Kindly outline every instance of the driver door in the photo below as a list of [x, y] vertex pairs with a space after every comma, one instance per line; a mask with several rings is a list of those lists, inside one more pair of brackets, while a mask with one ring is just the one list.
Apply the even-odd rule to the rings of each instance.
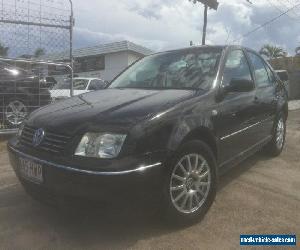
[[224, 93], [219, 105], [219, 113], [217, 117], [218, 120], [217, 124], [220, 141], [220, 163], [226, 163], [248, 149], [256, 143], [256, 129], [255, 125], [256, 121], [255, 96], [255, 87], [253, 90], [246, 92], [237, 92], [225, 91], [226, 87], [230, 85], [232, 79], [238, 79], [242, 80], [253, 81], [253, 79], [248, 61], [243, 51], [244, 50], [236, 49], [228, 52], [224, 67], [221, 88], [224, 89]]

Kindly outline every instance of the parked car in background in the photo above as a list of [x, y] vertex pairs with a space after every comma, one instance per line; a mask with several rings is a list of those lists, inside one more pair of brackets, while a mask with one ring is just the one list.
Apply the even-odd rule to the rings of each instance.
[[49, 76], [45, 76], [47, 77], [43, 77], [42, 82], [42, 86], [46, 88], [51, 89], [57, 84], [57, 82], [55, 78], [56, 77]]
[[40, 107], [51, 103], [50, 93], [47, 88], [43, 87], [43, 84], [37, 76], [31, 73], [24, 70], [0, 61], [0, 113], [1, 111], [0, 118], [1, 128], [15, 128], [19, 126], [30, 112]]
[[[103, 89], [107, 86], [107, 84], [104, 80], [97, 78], [86, 78], [78, 77], [73, 79], [73, 83], [74, 95], [77, 95], [92, 91]], [[69, 79], [63, 79], [65, 80], [59, 82], [55, 85], [53, 87], [50, 91], [51, 95], [53, 101], [70, 97], [71, 79], [67, 78]]]
[[262, 148], [272, 156], [278, 156], [284, 148], [288, 113], [287, 93], [283, 85], [270, 65], [255, 51], [237, 46], [200, 46], [154, 54], [146, 57], [135, 63], [120, 75], [104, 90], [84, 94], [48, 106], [31, 114], [20, 129], [17, 137], [11, 140], [8, 145], [11, 163], [18, 177], [28, 193], [40, 200], [49, 196], [54, 197], [85, 197], [107, 201], [115, 201], [118, 207], [125, 202], [141, 202], [157, 200], [166, 217], [173, 223], [192, 223], [200, 219], [208, 210], [215, 198], [219, 176], [229, 168], [237, 164]]
[[275, 71], [279, 77], [282, 82], [284, 83], [288, 93], [288, 96], [290, 96], [290, 90], [289, 75], [287, 70], [275, 70]]

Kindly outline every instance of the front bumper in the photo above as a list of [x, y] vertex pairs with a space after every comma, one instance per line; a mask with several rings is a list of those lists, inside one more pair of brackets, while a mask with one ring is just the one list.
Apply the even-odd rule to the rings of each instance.
[[[45, 192], [61, 196], [84, 197], [95, 200], [110, 201], [130, 200], [143, 199], [147, 200], [154, 197], [158, 197], [162, 194], [163, 186], [166, 174], [166, 170], [160, 160], [147, 165], [137, 164], [135, 168], [127, 170], [108, 172], [81, 169], [55, 163], [48, 160], [44, 160], [21, 151], [12, 145], [8, 144], [8, 149], [10, 161], [17, 176], [23, 184], [32, 188], [39, 192]], [[20, 158], [24, 158], [32, 161], [41, 164], [43, 168], [43, 183], [39, 184], [32, 183], [22, 177], [19, 170]]]

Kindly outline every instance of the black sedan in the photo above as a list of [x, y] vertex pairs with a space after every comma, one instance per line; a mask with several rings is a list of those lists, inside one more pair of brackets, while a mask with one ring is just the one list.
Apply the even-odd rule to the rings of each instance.
[[32, 113], [24, 123], [17, 137], [10, 141], [8, 145], [11, 163], [22, 184], [30, 194], [52, 195], [76, 197], [85, 197], [109, 201], [142, 201], [154, 198], [159, 200], [166, 217], [173, 222], [192, 223], [203, 216], [212, 204], [216, 194], [218, 178], [225, 170], [237, 164], [262, 148], [271, 155], [276, 156], [280, 154], [285, 143], [286, 121], [288, 115], [287, 94], [283, 84], [268, 63], [254, 51], [236, 46], [204, 46], [165, 52], [148, 56], [135, 63], [116, 78], [107, 89], [81, 95], [42, 108]]
[[39, 77], [18, 67], [12, 66], [4, 62], [0, 62], [0, 123], [1, 128], [17, 128], [21, 124], [28, 114], [34, 110], [51, 102], [50, 91], [43, 84], [43, 83]]

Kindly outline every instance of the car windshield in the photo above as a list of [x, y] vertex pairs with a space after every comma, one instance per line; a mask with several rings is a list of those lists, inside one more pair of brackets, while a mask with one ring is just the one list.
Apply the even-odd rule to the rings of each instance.
[[[74, 90], [85, 90], [87, 87], [89, 80], [85, 79], [74, 79], [73, 81], [74, 85], [74, 87], [73, 85]], [[70, 89], [70, 85], [71, 81], [70, 79], [66, 79], [64, 80], [59, 82], [55, 85], [53, 89]]]
[[162, 54], [157, 54], [146, 57], [136, 63], [130, 67], [117, 78], [113, 82], [108, 88], [138, 88], [161, 89], [202, 89], [209, 90], [216, 75], [218, 65], [222, 50], [221, 48], [199, 48], [197, 49], [191, 49], [182, 51], [161, 53]]

